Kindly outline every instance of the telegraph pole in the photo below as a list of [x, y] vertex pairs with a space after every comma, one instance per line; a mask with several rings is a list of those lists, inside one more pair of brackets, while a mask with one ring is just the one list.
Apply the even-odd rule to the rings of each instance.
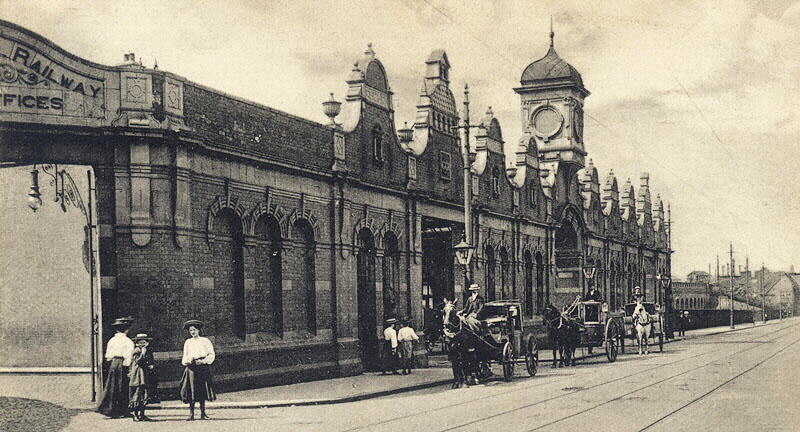
[[749, 261], [749, 254], [746, 258], [745, 274], [746, 276], [746, 294], [747, 304], [748, 310], [752, 312], [751, 318], [753, 326], [755, 324], [755, 312], [753, 309], [753, 305], [751, 305], [752, 298], [750, 290], [750, 284]]
[[764, 263], [762, 261], [762, 266], [760, 278], [760, 283], [762, 311], [762, 319], [763, 323], [766, 323], [765, 306], [765, 297], [763, 281], [765, 269]]
[[733, 272], [734, 266], [732, 241], [730, 244], [730, 269], [729, 273], [730, 285], [730, 328], [733, 329], [735, 328], [734, 319], [734, 299], [733, 276]]

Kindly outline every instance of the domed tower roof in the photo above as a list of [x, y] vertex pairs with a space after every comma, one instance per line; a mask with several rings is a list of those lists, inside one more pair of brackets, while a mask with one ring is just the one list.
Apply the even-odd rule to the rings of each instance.
[[588, 95], [589, 93], [584, 86], [581, 75], [574, 67], [562, 59], [555, 50], [553, 40], [555, 35], [551, 30], [550, 37], [550, 46], [548, 51], [545, 56], [529, 64], [524, 70], [521, 77], [521, 84], [524, 86], [554, 85], [559, 86], [574, 86], [578, 88]]

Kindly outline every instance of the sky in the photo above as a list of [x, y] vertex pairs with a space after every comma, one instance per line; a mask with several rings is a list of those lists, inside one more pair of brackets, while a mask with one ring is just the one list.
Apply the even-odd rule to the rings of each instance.
[[796, 101], [800, 93], [800, 1], [534, 1], [351, 0], [347, 1], [172, 1], [100, 2], [94, 1], [0, 0], [0, 17], [41, 34], [72, 53], [101, 64], [121, 64], [125, 52], [134, 52], [149, 68], [154, 65], [202, 84], [319, 122], [326, 122], [320, 103], [332, 92], [341, 100], [351, 66], [370, 42], [387, 70], [394, 97], [397, 123], [412, 122], [426, 57], [433, 49], [445, 49], [451, 63], [451, 86], [460, 105], [464, 83], [469, 83], [474, 118], [491, 106], [502, 125], [506, 142], [514, 142], [521, 134], [519, 98], [513, 91], [525, 66], [547, 53], [551, 17], [558, 54], [581, 72], [586, 87], [592, 92], [585, 102], [585, 143], [603, 181], [612, 167], [621, 186], [628, 177], [638, 188], [640, 172], [649, 172], [652, 196], [660, 195], [673, 211], [673, 277], [684, 277], [689, 271], [714, 269], [717, 255], [724, 264], [732, 241], [737, 267], [748, 257], [752, 268], [764, 262], [769, 269], [788, 269], [800, 261], [800, 178], [790, 170], [800, 161], [800, 116]]

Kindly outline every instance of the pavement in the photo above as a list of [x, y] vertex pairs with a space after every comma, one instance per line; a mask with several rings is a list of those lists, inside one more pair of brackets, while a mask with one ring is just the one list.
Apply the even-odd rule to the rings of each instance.
[[[433, 355], [430, 360], [431, 368], [414, 369], [412, 374], [406, 376], [390, 375], [383, 376], [378, 373], [366, 373], [362, 375], [225, 393], [220, 395], [217, 401], [208, 403], [208, 409], [252, 409], [342, 404], [442, 387], [450, 383], [453, 377], [445, 355]], [[78, 413], [92, 410], [94, 406], [90, 401], [90, 395], [86, 394], [90, 377], [82, 374], [18, 374], [0, 373], [0, 412], [6, 411], [6, 415], [0, 415], [0, 422], [8, 419], [9, 413], [40, 409], [56, 410], [58, 415], [51, 416], [57, 423]], [[736, 332], [763, 326], [783, 325], [774, 319], [766, 324], [739, 324], [733, 331], [727, 327], [719, 327], [687, 331], [685, 337], [666, 341], [670, 343], [683, 340], [690, 341], [730, 332]], [[606, 363], [602, 348], [590, 356], [585, 348], [580, 348], [577, 354], [580, 365], [582, 358], [587, 365]], [[187, 406], [179, 401], [166, 401], [157, 405], [149, 406], [147, 410], [185, 410]], [[550, 350], [540, 351], [540, 371], [549, 370]], [[528, 376], [523, 367], [517, 367], [517, 376]], [[598, 361], [586, 360], [588, 357], [601, 357]], [[23, 427], [16, 427], [12, 430], [27, 430]], [[17, 421], [27, 416], [17, 416]], [[632, 346], [626, 343], [626, 348]]]

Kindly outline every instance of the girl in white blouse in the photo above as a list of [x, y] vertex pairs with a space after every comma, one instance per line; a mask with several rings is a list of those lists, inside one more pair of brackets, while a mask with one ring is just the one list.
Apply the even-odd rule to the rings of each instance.
[[205, 411], [205, 401], [212, 401], [216, 399], [209, 365], [215, 361], [215, 352], [211, 342], [208, 338], [200, 336], [200, 329], [204, 326], [200, 320], [188, 320], [184, 325], [184, 329], [188, 330], [190, 337], [185, 341], [182, 360], [185, 369], [181, 381], [181, 398], [184, 403], [190, 404], [190, 415], [188, 421], [194, 420], [195, 402], [199, 402], [201, 414], [199, 419], [204, 420], [209, 418]]

